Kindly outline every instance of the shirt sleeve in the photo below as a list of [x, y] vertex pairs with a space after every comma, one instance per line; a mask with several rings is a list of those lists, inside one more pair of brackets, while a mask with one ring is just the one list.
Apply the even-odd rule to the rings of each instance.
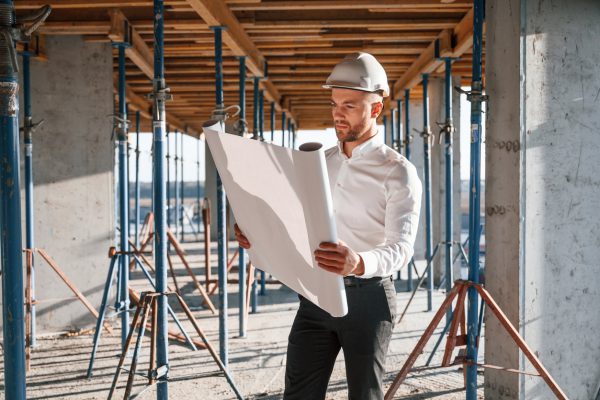
[[418, 227], [421, 204], [422, 186], [415, 167], [404, 160], [389, 173], [384, 182], [386, 193], [386, 203], [384, 227], [385, 233], [385, 242], [371, 250], [357, 253], [362, 257], [364, 265], [364, 274], [359, 278], [368, 278], [376, 276], [386, 276], [391, 275], [408, 264], [414, 253], [414, 245]]

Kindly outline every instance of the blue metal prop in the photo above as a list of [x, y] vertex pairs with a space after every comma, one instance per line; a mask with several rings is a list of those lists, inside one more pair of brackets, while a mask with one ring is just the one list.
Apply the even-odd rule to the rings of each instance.
[[[153, 132], [154, 144], [153, 177], [153, 201], [155, 225], [155, 255], [156, 277], [156, 291], [163, 293], [167, 291], [167, 237], [166, 214], [165, 159], [163, 148], [166, 129], [166, 101], [171, 98], [164, 77], [164, 0], [154, 0], [153, 6], [154, 14], [154, 76], [152, 97], [153, 101]], [[158, 318], [156, 350], [157, 354], [157, 368], [168, 367], [169, 362], [168, 351], [168, 333], [167, 299], [165, 295], [158, 298]], [[168, 372], [158, 380], [157, 393], [157, 400], [168, 400]]]
[[15, 20], [14, 6], [12, 0], [0, 0], [0, 72], [0, 83], [2, 87], [0, 94], [0, 215], [2, 282], [3, 333], [5, 395], [7, 399], [24, 400], [26, 396], [25, 357], [24, 295], [22, 253], [22, 231], [21, 220], [19, 136], [19, 101], [18, 66], [14, 42], [28, 39], [28, 33], [20, 30]]
[[281, 127], [282, 133], [282, 146], [285, 147], [285, 136], [286, 118], [286, 112], [284, 111], [283, 110], [281, 118], [282, 128]]
[[[484, 8], [484, 0], [474, 0], [473, 38], [472, 77], [471, 92], [467, 99], [471, 102], [471, 145], [469, 205], [469, 235], [471, 239], [469, 245], [469, 280], [475, 283], [479, 283], [480, 206], [481, 152], [482, 104], [484, 99], [483, 94], [482, 71], [482, 51]], [[468, 290], [467, 335], [467, 359], [472, 362], [466, 366], [466, 400], [477, 400], [477, 368], [476, 364], [478, 352], [477, 344], [478, 322], [478, 294], [474, 287], [470, 286]]]
[[33, 172], [33, 147], [32, 136], [37, 124], [33, 123], [31, 108], [31, 88], [30, 65], [30, 56], [29, 45], [25, 43], [23, 54], [22, 52], [24, 109], [24, 137], [25, 155], [24, 159], [25, 175], [25, 202], [26, 216], [25, 220], [26, 228], [26, 247], [29, 251], [31, 265], [30, 278], [30, 296], [31, 300], [30, 311], [30, 341], [29, 345], [32, 347], [36, 346], [36, 319], [35, 280], [35, 264], [34, 251], [35, 247], [34, 232], [34, 195]]
[[254, 77], [253, 80], [253, 139], [256, 140], [259, 138], [259, 114], [260, 114], [258, 105], [259, 103], [259, 91], [260, 91], [259, 87], [260, 77]]
[[173, 143], [174, 151], [174, 156], [173, 160], [174, 164], [174, 195], [175, 205], [173, 210], [175, 215], [173, 217], [174, 221], [174, 233], [175, 237], [179, 231], [179, 224], [180, 220], [179, 216], [180, 210], [180, 201], [179, 178], [179, 152], [178, 143], [179, 131], [175, 128], [174, 135], [174, 139]]
[[271, 142], [272, 144], [274, 140], [275, 122], [276, 115], [275, 106], [275, 102], [271, 102], [270, 105], [270, 115], [271, 135]]
[[136, 147], [135, 154], [136, 152], [135, 165], [135, 211], [135, 240], [134, 242], [137, 248], [140, 245], [139, 240], [140, 214], [140, 181], [139, 177], [140, 167], [140, 120], [140, 111], [136, 111]]
[[184, 199], [185, 193], [185, 189], [184, 185], [185, 181], [184, 176], [184, 134], [187, 135], [187, 129], [186, 132], [182, 132], [180, 136], [180, 167], [181, 173], [180, 190], [180, 194], [181, 204], [179, 210], [180, 215], [179, 216], [179, 221], [181, 228], [181, 240], [183, 243], [185, 239], [184, 232], [185, 231], [184, 224], [184, 215], [185, 209], [184, 207], [185, 203]]
[[[129, 251], [129, 205], [128, 182], [128, 161], [127, 163], [128, 131], [127, 110], [125, 92], [126, 86], [125, 63], [125, 49], [129, 46], [127, 42], [115, 43], [118, 49], [118, 85], [119, 109], [117, 129], [116, 131], [118, 143], [119, 166], [118, 170], [119, 174], [119, 215], [120, 237], [120, 250], [125, 252]], [[121, 344], [123, 349], [129, 333], [129, 258], [126, 252], [119, 260], [119, 294], [120, 302], [118, 312], [120, 313], [121, 325]]]
[[421, 134], [423, 138], [424, 148], [424, 177], [425, 195], [426, 229], [426, 237], [427, 283], [427, 311], [431, 311], [433, 307], [432, 304], [432, 298], [434, 286], [433, 277], [432, 252], [433, 245], [432, 242], [432, 211], [431, 188], [431, 157], [430, 157], [432, 142], [432, 135], [429, 123], [429, 107], [428, 86], [429, 74], [422, 74], [423, 96], [423, 130]]
[[[218, 280], [219, 284], [218, 288], [219, 308], [219, 338], [220, 356], [221, 360], [226, 367], [228, 366], [228, 336], [227, 313], [227, 264], [226, 229], [226, 202], [225, 193], [221, 179], [217, 172], [217, 227], [218, 232], [217, 236], [218, 246]], [[222, 31], [225, 27], [218, 26], [212, 27], [214, 34], [216, 87], [215, 90], [217, 110], [224, 110], [223, 80]]]
[[[243, 338], [247, 336], [246, 317], [246, 279], [247, 254], [245, 249], [241, 247], [238, 247], [238, 251], [239, 271], [238, 275], [239, 281], [238, 285], [239, 289], [238, 307], [239, 315], [239, 336]], [[246, 98], [245, 94], [246, 80], [246, 57], [242, 55], [239, 59], [239, 103], [240, 109], [239, 118], [242, 124], [240, 131], [240, 135], [243, 136], [246, 130]]]

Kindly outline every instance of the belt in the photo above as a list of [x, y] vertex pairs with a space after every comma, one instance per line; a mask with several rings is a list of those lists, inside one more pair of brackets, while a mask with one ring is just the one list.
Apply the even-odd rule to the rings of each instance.
[[354, 276], [344, 276], [343, 279], [345, 287], [358, 287], [371, 285], [376, 284], [387, 279], [393, 280], [392, 276], [379, 277], [375, 277], [364, 279]]

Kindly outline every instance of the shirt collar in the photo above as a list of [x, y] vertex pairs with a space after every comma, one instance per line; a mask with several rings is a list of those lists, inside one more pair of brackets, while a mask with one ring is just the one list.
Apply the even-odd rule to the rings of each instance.
[[[382, 139], [378, 132], [377, 134], [365, 142], [354, 148], [352, 152], [352, 157], [360, 156], [378, 147], [383, 143]], [[343, 143], [338, 141], [338, 149], [340, 154], [346, 157], [343, 148]]]

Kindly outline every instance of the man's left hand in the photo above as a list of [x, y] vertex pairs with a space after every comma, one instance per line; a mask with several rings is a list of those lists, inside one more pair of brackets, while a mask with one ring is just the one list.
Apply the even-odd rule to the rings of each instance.
[[359, 276], [364, 274], [364, 264], [362, 259], [359, 254], [346, 245], [342, 240], [338, 243], [322, 242], [319, 247], [314, 253], [318, 266], [330, 272], [344, 276], [351, 274], [357, 275]]

